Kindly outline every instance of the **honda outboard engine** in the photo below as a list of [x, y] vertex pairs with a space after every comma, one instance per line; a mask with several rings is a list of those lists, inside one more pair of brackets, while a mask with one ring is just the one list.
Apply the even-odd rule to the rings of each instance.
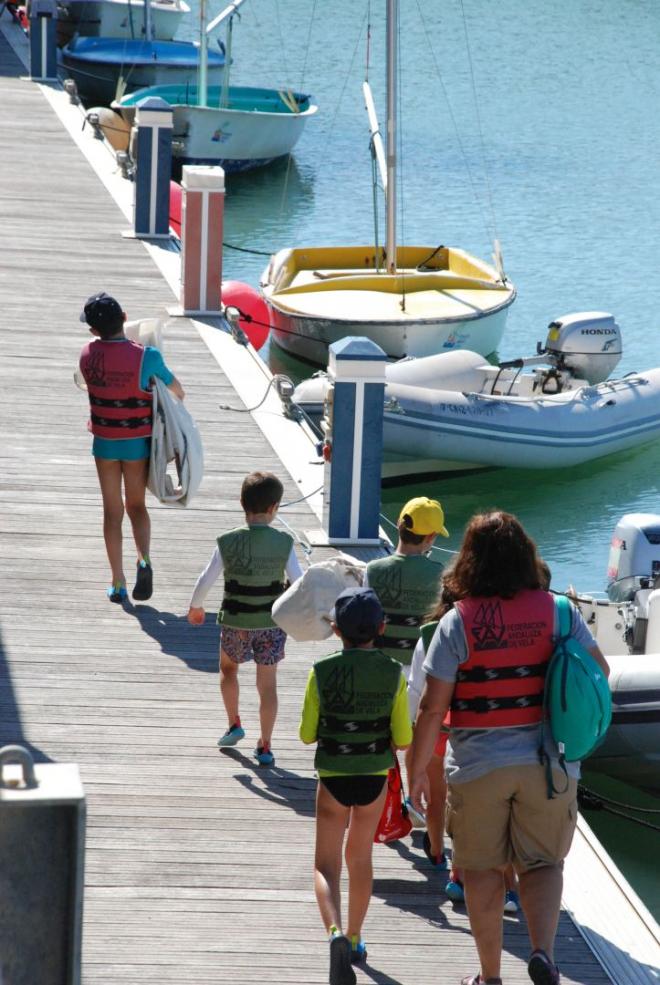
[[567, 370], [574, 376], [593, 384], [600, 383], [607, 379], [619, 362], [622, 354], [622, 342], [620, 329], [613, 316], [604, 312], [578, 312], [561, 317], [551, 322], [544, 348], [539, 343], [538, 350], [539, 354], [547, 353], [557, 370]]
[[625, 608], [626, 625], [625, 640], [633, 653], [647, 652], [647, 633], [655, 644], [660, 624], [660, 516], [652, 514], [626, 514], [616, 526], [611, 543], [608, 565], [608, 578], [607, 593], [610, 601], [629, 604]]

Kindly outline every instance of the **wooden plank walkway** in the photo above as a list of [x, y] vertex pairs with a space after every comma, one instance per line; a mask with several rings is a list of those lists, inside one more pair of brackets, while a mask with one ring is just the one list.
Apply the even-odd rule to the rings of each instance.
[[[225, 726], [217, 685], [217, 630], [210, 617], [199, 631], [188, 626], [184, 617], [194, 579], [211, 552], [217, 532], [239, 522], [237, 495], [244, 473], [260, 466], [281, 474], [289, 499], [298, 492], [251, 418], [217, 409], [237, 398], [189, 320], [171, 322], [166, 333], [166, 358], [182, 381], [206, 443], [207, 471], [200, 495], [186, 512], [152, 506], [156, 590], [153, 601], [124, 610], [105, 601], [106, 563], [100, 527], [100, 499], [85, 426], [87, 400], [72, 384], [72, 373], [86, 332], [77, 320], [82, 300], [97, 289], [119, 297], [131, 318], [161, 315], [174, 298], [142, 245], [119, 236], [127, 222], [58, 121], [38, 86], [18, 78], [24, 71], [0, 32], [0, 135], [3, 169], [0, 191], [3, 243], [0, 276], [0, 383], [3, 393], [3, 439], [0, 449], [2, 632], [0, 639], [0, 743], [22, 741], [40, 761], [78, 762], [88, 799], [83, 958], [83, 985], [263, 983], [320, 983], [327, 980], [327, 950], [312, 890], [314, 783], [311, 752], [297, 740], [298, 713], [310, 661], [332, 648], [328, 644], [290, 645], [280, 676], [281, 710], [275, 737], [276, 769], [256, 769], [250, 757], [257, 715], [251, 670], [242, 671], [242, 709], [249, 736], [240, 748], [221, 755], [214, 744]], [[371, 962], [357, 979], [392, 985], [451, 985], [478, 966], [464, 908], [452, 908], [423, 855], [418, 834], [393, 848], [376, 848], [374, 898], [366, 927]], [[608, 980], [565, 913], [559, 926], [558, 953], [565, 985], [605, 985]], [[524, 985], [527, 942], [523, 919], [507, 918], [503, 975], [507, 985]], [[290, 523], [301, 530], [317, 524], [304, 503], [286, 512]]]

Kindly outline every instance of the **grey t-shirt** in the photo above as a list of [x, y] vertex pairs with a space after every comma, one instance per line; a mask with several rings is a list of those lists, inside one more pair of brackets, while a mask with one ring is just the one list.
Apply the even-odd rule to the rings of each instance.
[[[451, 729], [445, 762], [448, 779], [453, 783], [467, 782], [498, 768], [515, 765], [531, 765], [539, 763], [540, 724], [510, 728], [484, 729]], [[457, 609], [452, 609], [442, 617], [430, 644], [423, 666], [424, 673], [446, 682], [455, 682], [459, 665], [468, 660], [468, 648], [463, 623]], [[573, 605], [571, 635], [587, 649], [597, 645], [579, 611]], [[553, 761], [553, 766], [558, 766], [558, 750], [547, 727], [544, 731], [544, 746]], [[568, 774], [576, 778], [580, 775], [579, 762], [566, 764]], [[555, 614], [554, 634], [558, 632]]]

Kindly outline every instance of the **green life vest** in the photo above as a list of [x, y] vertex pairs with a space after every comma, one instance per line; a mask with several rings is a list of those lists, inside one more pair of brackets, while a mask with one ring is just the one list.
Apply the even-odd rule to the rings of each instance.
[[436, 602], [442, 573], [442, 566], [423, 555], [404, 555], [394, 554], [388, 557], [370, 562], [367, 567], [368, 582], [378, 596], [385, 612], [386, 624], [384, 635], [376, 639], [376, 645], [385, 653], [405, 665], [410, 665], [423, 618]]
[[292, 536], [264, 525], [238, 527], [221, 535], [217, 541], [223, 564], [224, 574], [224, 596], [218, 616], [218, 622], [231, 627], [242, 629], [265, 629], [275, 627], [270, 613], [274, 602], [284, 590], [285, 569], [293, 543]]
[[315, 765], [318, 769], [354, 775], [376, 773], [390, 768], [394, 763], [391, 741], [390, 718], [401, 675], [401, 665], [376, 649], [353, 648], [331, 655], [314, 664], [314, 669], [320, 701], [320, 708]]

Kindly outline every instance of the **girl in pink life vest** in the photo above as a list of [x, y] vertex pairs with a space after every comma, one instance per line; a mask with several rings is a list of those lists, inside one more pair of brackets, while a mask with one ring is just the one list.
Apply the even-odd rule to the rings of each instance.
[[123, 328], [126, 316], [118, 302], [104, 292], [89, 298], [80, 317], [95, 338], [83, 348], [80, 358], [80, 369], [87, 386], [90, 404], [89, 429], [94, 436], [92, 449], [102, 494], [104, 539], [111, 570], [112, 584], [107, 590], [109, 601], [121, 603], [127, 599], [126, 579], [123, 571], [122, 524], [125, 509], [129, 516], [137, 552], [137, 570], [133, 599], [140, 601], [150, 599], [152, 592], [152, 570], [150, 560], [150, 520], [145, 503], [152, 424], [152, 401], [149, 382], [155, 377], [159, 377], [180, 400], [184, 397], [183, 387], [165, 365], [158, 349], [143, 346], [126, 338]]
[[[467, 907], [480, 961], [479, 973], [462, 978], [462, 985], [501, 985], [502, 909], [505, 867], [511, 862], [519, 878], [520, 898], [532, 945], [527, 974], [536, 985], [557, 985], [560, 980], [553, 953], [562, 889], [562, 863], [569, 849], [576, 821], [577, 764], [570, 764], [568, 781], [559, 768], [557, 747], [546, 737], [545, 752], [551, 759], [560, 795], [548, 800], [545, 770], [539, 759], [544, 677], [553, 650], [556, 627], [554, 599], [543, 587], [546, 583], [534, 544], [514, 516], [497, 511], [472, 517], [458, 555], [443, 579], [448, 602], [435, 614], [439, 621], [423, 663], [426, 676], [413, 742], [411, 788], [413, 803], [422, 805], [429, 792], [426, 770], [441, 724], [449, 710], [449, 743], [446, 762], [448, 781], [447, 829], [453, 840], [454, 864], [463, 869]], [[590, 651], [607, 674], [607, 664], [577, 609], [573, 611], [571, 634]]]

